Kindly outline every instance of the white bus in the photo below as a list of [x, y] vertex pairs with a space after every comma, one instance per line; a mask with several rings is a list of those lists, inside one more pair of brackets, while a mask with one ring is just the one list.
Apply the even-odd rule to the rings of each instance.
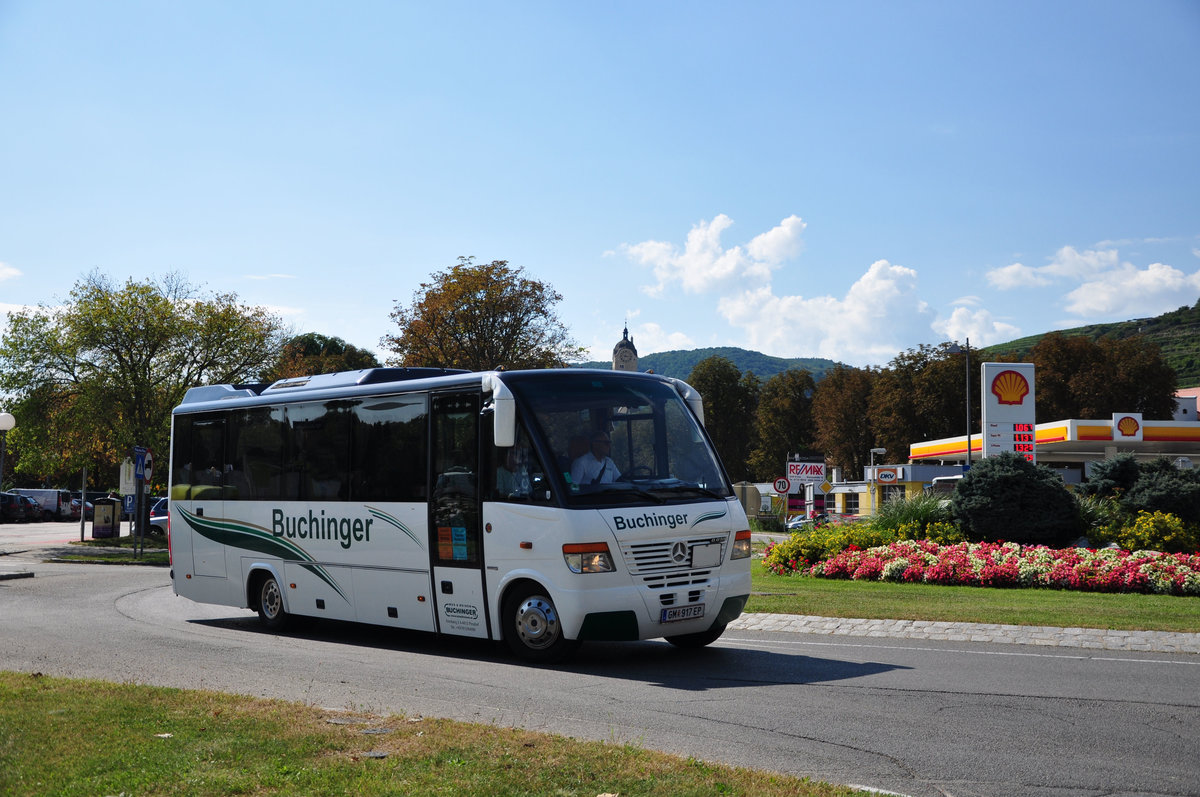
[[[329, 618], [503, 641], [519, 658], [544, 662], [562, 660], [583, 640], [632, 640], [664, 637], [681, 648], [708, 645], [740, 614], [750, 594], [750, 534], [748, 521], [704, 430], [700, 395], [683, 381], [647, 374], [577, 369], [474, 373], [425, 369], [382, 368], [277, 381], [269, 386], [220, 385], [192, 388], [172, 416], [169, 533], [174, 592], [196, 601], [255, 609], [266, 626], [279, 630], [294, 616]], [[612, 456], [583, 484], [578, 474], [594, 437], [601, 455], [607, 437]]]

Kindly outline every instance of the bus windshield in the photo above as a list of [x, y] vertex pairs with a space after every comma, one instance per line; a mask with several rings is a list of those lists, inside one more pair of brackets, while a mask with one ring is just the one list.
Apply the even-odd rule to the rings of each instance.
[[551, 379], [532, 374], [508, 382], [541, 439], [568, 504], [574, 506], [610, 506], [621, 503], [664, 503], [731, 496], [732, 489], [700, 425], [679, 394], [666, 382], [623, 374], [587, 373], [564, 379], [561, 372]]

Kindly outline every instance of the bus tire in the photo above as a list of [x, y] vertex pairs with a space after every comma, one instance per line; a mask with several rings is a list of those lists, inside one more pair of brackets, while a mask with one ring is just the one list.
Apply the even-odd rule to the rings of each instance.
[[290, 615], [285, 611], [280, 585], [273, 575], [266, 574], [257, 579], [254, 591], [256, 608], [261, 622], [268, 628], [274, 631], [283, 631], [290, 623]]
[[526, 661], [538, 663], [554, 663], [562, 661], [571, 655], [579, 645], [578, 641], [565, 638], [557, 612], [552, 600], [540, 585], [530, 582], [515, 586], [506, 594], [502, 607], [503, 638], [510, 651], [517, 657]]
[[689, 634], [665, 637], [666, 641], [676, 647], [686, 649], [694, 649], [704, 647], [717, 640], [723, 633], [726, 627], [723, 622], [715, 625], [706, 631]]

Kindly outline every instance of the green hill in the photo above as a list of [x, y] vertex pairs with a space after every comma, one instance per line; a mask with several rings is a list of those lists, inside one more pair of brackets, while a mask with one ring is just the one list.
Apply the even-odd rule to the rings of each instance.
[[[818, 380], [838, 363], [824, 358], [782, 358], [769, 356], [761, 353], [734, 347], [716, 347], [691, 350], [676, 350], [639, 356], [638, 369], [642, 371], [651, 370], [658, 374], [686, 380], [696, 364], [711, 356], [720, 356], [729, 360], [743, 373], [752, 372], [764, 382], [772, 377], [789, 369], [806, 369], [813, 374], [814, 380]], [[592, 361], [576, 364], [576, 367], [611, 369], [611, 362]]]
[[[1122, 339], [1141, 334], [1159, 345], [1164, 361], [1176, 370], [1179, 388], [1200, 386], [1200, 300], [1195, 305], [1183, 307], [1156, 317], [1078, 327], [1059, 331], [1065, 335], [1078, 335], [1096, 339], [1106, 336]], [[1025, 354], [1049, 332], [987, 347], [980, 351], [985, 357], [1007, 353]]]
[[[1066, 335], [1081, 335], [1096, 339], [1106, 336], [1122, 339], [1140, 334], [1159, 345], [1164, 360], [1175, 369], [1179, 388], [1200, 386], [1200, 300], [1193, 306], [1185, 306], [1157, 317], [1083, 326], [1059, 331]], [[790, 369], [808, 369], [818, 381], [837, 363], [826, 358], [781, 358], [735, 347], [716, 347], [700, 349], [660, 352], [639, 357], [638, 369], [686, 380], [697, 363], [711, 356], [720, 356], [729, 360], [742, 372], [752, 372], [764, 382], [777, 374]], [[984, 358], [1009, 353], [1023, 356], [1049, 332], [983, 348], [979, 352]], [[609, 369], [612, 363], [605, 360], [574, 364], [578, 367]]]

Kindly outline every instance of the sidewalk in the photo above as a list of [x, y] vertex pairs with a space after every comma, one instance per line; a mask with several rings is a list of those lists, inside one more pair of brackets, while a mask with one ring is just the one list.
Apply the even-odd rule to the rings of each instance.
[[815, 616], [767, 614], [744, 614], [729, 625], [729, 629], [797, 633], [831, 636], [848, 636], [960, 642], [976, 642], [1075, 648], [1096, 650], [1183, 653], [1200, 654], [1200, 634], [1153, 631], [1130, 631], [1084, 628], [1072, 628], [903, 620], [872, 620], [831, 618]]

